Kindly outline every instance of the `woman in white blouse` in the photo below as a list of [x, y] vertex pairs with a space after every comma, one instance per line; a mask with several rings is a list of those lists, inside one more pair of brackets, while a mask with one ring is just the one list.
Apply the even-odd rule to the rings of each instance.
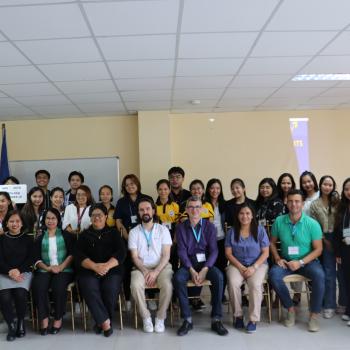
[[77, 234], [89, 227], [91, 223], [89, 213], [90, 206], [93, 204], [93, 200], [90, 188], [85, 185], [81, 185], [77, 190], [76, 195], [76, 199], [74, 203], [67, 206], [65, 210], [63, 222], [62, 229], [67, 231], [73, 234]]

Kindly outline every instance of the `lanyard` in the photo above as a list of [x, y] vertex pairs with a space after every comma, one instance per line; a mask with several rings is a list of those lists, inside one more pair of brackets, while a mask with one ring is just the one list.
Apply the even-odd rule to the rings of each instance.
[[196, 232], [195, 228], [191, 226], [193, 233], [194, 236], [198, 244], [200, 241], [202, 230], [202, 219], [200, 219], [200, 229], [198, 233]]
[[152, 230], [148, 233], [147, 232], [144, 228], [142, 224], [141, 225], [142, 231], [144, 235], [147, 242], [148, 249], [149, 249], [151, 245], [151, 242], [154, 226], [153, 224]]
[[77, 208], [78, 226], [79, 231], [80, 230], [81, 224], [82, 219], [87, 208], [88, 207], [85, 207], [82, 212], [80, 216], [80, 208]]
[[296, 229], [297, 223], [295, 224], [289, 223], [289, 227], [290, 225], [293, 240], [294, 242], [295, 236], [297, 233], [297, 227]]

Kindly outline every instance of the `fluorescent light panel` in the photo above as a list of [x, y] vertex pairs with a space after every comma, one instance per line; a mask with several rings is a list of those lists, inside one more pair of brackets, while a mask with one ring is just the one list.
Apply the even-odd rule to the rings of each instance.
[[302, 75], [297, 75], [291, 80], [294, 81], [337, 81], [350, 80], [350, 74], [300, 74]]

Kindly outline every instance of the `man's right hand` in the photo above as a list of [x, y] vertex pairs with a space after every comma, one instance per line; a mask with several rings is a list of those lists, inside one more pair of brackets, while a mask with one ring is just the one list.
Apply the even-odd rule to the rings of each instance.
[[278, 259], [276, 262], [278, 266], [283, 267], [281, 268], [287, 269], [288, 267], [288, 262], [284, 259]]
[[193, 282], [196, 286], [200, 286], [199, 279], [199, 275], [197, 271], [196, 271], [191, 267], [189, 271], [190, 271], [192, 280]]

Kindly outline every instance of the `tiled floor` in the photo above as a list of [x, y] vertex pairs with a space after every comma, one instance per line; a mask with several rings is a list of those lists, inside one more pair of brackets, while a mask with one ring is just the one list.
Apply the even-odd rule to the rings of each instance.
[[84, 333], [77, 318], [77, 330], [74, 334], [67, 319], [65, 327], [58, 335], [42, 337], [32, 331], [29, 327], [26, 337], [11, 343], [5, 341], [6, 334], [0, 334], [0, 350], [10, 349], [41, 350], [96, 350], [113, 349], [117, 350], [136, 349], [146, 350], [150, 349], [179, 350], [213, 350], [217, 349], [224, 350], [228, 349], [237, 350], [326, 350], [350, 350], [350, 328], [337, 315], [331, 320], [320, 319], [321, 330], [317, 333], [308, 333], [307, 328], [307, 312], [305, 306], [298, 311], [297, 324], [292, 328], [286, 328], [277, 321], [277, 311], [273, 312], [273, 322], [269, 325], [264, 314], [264, 320], [259, 324], [256, 334], [247, 334], [232, 328], [232, 315], [227, 313], [227, 307], [224, 308], [224, 322], [229, 330], [229, 336], [221, 337], [213, 333], [210, 329], [209, 306], [202, 312], [193, 314], [194, 328], [186, 337], [177, 337], [176, 330], [182, 321], [175, 319], [175, 328], [167, 327], [165, 334], [144, 334], [141, 329], [135, 330], [132, 315], [124, 314], [124, 330], [118, 330], [120, 320], [116, 319], [115, 332], [110, 338], [105, 338], [101, 335], [96, 335], [90, 331]]

